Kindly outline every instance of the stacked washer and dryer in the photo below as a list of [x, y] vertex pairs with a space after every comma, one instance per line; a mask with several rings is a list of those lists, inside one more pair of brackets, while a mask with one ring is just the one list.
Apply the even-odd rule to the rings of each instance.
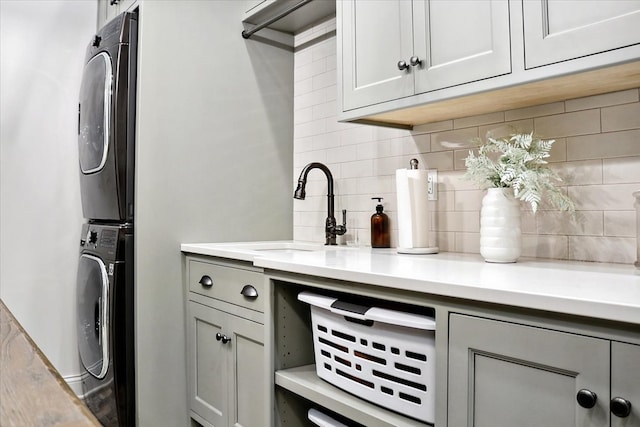
[[134, 175], [136, 67], [137, 63], [137, 13], [125, 12], [107, 24], [93, 37], [87, 49], [79, 99], [78, 135], [81, 194], [83, 215], [87, 222], [82, 225], [77, 284], [78, 319], [77, 326], [79, 355], [84, 369], [82, 382], [84, 399], [89, 408], [104, 426], [135, 426], [134, 279]]

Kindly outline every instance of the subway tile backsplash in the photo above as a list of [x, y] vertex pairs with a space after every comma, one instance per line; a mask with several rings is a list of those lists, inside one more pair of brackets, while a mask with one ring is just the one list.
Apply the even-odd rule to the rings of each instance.
[[[370, 217], [375, 211], [374, 197], [381, 197], [392, 226], [392, 247], [397, 245], [395, 169], [408, 167], [410, 158], [417, 158], [422, 168], [438, 169], [438, 200], [430, 202], [430, 224], [432, 244], [439, 246], [441, 251], [479, 253], [479, 212], [483, 193], [472, 182], [461, 179], [465, 171], [464, 162], [474, 137], [506, 136], [515, 129], [525, 132], [533, 131], [545, 138], [556, 140], [550, 158], [551, 165], [563, 178], [568, 193], [577, 204], [576, 220], [545, 205], [535, 214], [522, 205], [523, 256], [601, 262], [634, 263], [636, 255], [636, 224], [633, 191], [640, 190], [640, 88], [500, 112], [442, 121], [418, 126], [410, 131], [337, 122], [336, 54], [335, 19], [330, 19], [296, 35], [294, 123], [294, 174], [291, 192], [302, 168], [311, 161], [325, 162], [335, 176], [336, 218], [341, 222], [341, 209], [347, 209], [348, 234], [341, 238], [341, 243], [370, 246]], [[311, 171], [306, 201], [294, 200], [294, 239], [324, 242], [324, 222], [326, 215], [326, 179], [320, 171]]]

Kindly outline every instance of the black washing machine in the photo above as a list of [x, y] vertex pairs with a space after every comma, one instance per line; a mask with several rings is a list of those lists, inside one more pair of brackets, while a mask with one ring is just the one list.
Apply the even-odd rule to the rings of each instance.
[[133, 227], [129, 224], [114, 225], [84, 224], [82, 228], [77, 284], [77, 298], [78, 316], [77, 327], [80, 358], [84, 369], [82, 383], [85, 403], [104, 426], [135, 426], [134, 317]]
[[78, 136], [81, 196], [84, 218], [102, 221], [132, 222], [134, 213], [134, 169], [136, 74], [137, 64], [137, 13], [125, 12], [106, 24], [93, 38], [87, 48], [79, 98]]

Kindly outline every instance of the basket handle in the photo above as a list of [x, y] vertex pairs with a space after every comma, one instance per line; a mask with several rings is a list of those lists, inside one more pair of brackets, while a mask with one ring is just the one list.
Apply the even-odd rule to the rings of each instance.
[[379, 322], [418, 329], [425, 330], [436, 330], [436, 324], [434, 319], [430, 317], [416, 314], [403, 312], [375, 307], [373, 307], [366, 313], [365, 320], [371, 320]]
[[[375, 307], [365, 307], [348, 304], [336, 304], [337, 299], [304, 291], [298, 294], [299, 300], [330, 311], [335, 314], [361, 320], [367, 320], [408, 327], [425, 330], [435, 330], [435, 319], [427, 316]], [[345, 310], [340, 307], [350, 306], [354, 310], [358, 308], [367, 308], [367, 310], [357, 312], [349, 310]]]

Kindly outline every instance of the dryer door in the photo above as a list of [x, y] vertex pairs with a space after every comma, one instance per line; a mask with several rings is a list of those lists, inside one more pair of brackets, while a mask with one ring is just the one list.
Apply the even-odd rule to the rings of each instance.
[[89, 60], [84, 69], [80, 91], [79, 108], [79, 132], [78, 139], [79, 147], [80, 167], [83, 174], [90, 174], [101, 170], [106, 163], [108, 151], [113, 73], [110, 58], [107, 53], [103, 52]]
[[107, 374], [109, 363], [109, 280], [104, 262], [99, 258], [86, 254], [82, 254], [79, 261], [78, 271], [77, 292], [78, 314], [78, 346], [81, 360], [87, 371], [97, 378], [102, 379]]

